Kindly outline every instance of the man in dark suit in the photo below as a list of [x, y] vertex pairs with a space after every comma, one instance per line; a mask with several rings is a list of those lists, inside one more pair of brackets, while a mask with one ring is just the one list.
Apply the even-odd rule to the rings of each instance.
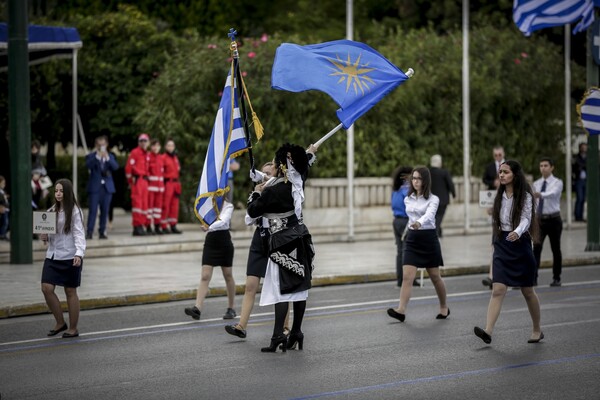
[[505, 155], [504, 150], [502, 146], [495, 146], [493, 149], [494, 162], [487, 165], [483, 176], [483, 183], [487, 186], [488, 190], [495, 190], [499, 185], [498, 176], [498, 172], [500, 165], [506, 160], [504, 159]]
[[112, 175], [119, 167], [115, 157], [112, 153], [108, 152], [108, 140], [106, 136], [100, 136], [95, 139], [95, 150], [86, 156], [85, 162], [90, 174], [90, 178], [87, 186], [89, 210], [86, 239], [92, 239], [98, 208], [100, 206], [99, 239], [107, 239], [106, 230], [109, 209], [112, 197], [115, 192], [115, 187]]
[[455, 188], [450, 174], [446, 169], [442, 168], [442, 157], [437, 154], [431, 157], [430, 164], [431, 186], [431, 192], [439, 198], [439, 205], [436, 214], [436, 228], [438, 237], [442, 237], [441, 224], [448, 205], [450, 202], [450, 193], [454, 199], [456, 197]]

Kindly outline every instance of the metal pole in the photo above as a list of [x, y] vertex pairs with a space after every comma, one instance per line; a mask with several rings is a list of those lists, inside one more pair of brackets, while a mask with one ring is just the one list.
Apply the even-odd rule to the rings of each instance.
[[28, 48], [28, 25], [27, 2], [20, 0], [9, 0], [8, 45], [9, 107], [9, 114], [11, 182], [11, 245], [10, 262], [14, 264], [32, 264], [32, 195], [30, 186], [31, 176], [31, 147], [30, 92]]
[[[600, 179], [599, 172], [599, 154], [598, 135], [588, 135], [588, 150], [586, 162], [587, 182], [586, 180], [587, 204], [587, 242], [585, 251], [600, 251], [600, 201], [599, 184]], [[592, 53], [593, 49], [593, 36], [592, 29], [587, 29], [587, 87], [598, 86], [600, 68], [594, 61]]]
[[567, 229], [571, 229], [572, 223], [572, 151], [571, 118], [570, 97], [571, 87], [570, 83], [571, 79], [570, 59], [571, 51], [571, 25], [567, 24], [564, 31], [565, 39], [564, 45], [565, 47], [564, 67], [565, 73], [565, 90], [564, 94], [565, 102], [565, 145], [566, 149], [565, 154], [565, 166], [567, 211]]
[[[347, 160], [348, 200], [348, 241], [354, 241], [354, 125], [351, 125], [347, 131]], [[347, 0], [346, 4], [347, 8], [346, 37], [349, 40], [353, 40], [353, 0]]]
[[79, 199], [78, 192], [78, 181], [77, 158], [78, 139], [77, 134], [77, 118], [78, 114], [77, 109], [77, 104], [78, 100], [77, 95], [77, 50], [75, 49], [72, 56], [72, 131], [73, 153], [72, 166], [73, 170], [72, 174], [73, 178], [73, 186], [75, 194]]
[[470, 175], [470, 96], [470, 91], [469, 50], [469, 0], [463, 0], [462, 13], [463, 52], [462, 84], [463, 110], [463, 166], [464, 188], [464, 210], [465, 222], [464, 229], [466, 234], [470, 229], [470, 202], [471, 198]]

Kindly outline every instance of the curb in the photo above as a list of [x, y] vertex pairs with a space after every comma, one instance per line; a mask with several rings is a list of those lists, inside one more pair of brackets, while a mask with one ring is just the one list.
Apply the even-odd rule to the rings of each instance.
[[[195, 299], [196, 290], [184, 290], [147, 294], [117, 296], [79, 300], [81, 310], [87, 310], [168, 302]], [[396, 281], [396, 273], [377, 273], [371, 274], [343, 275], [313, 278], [311, 287], [321, 287], [339, 285], [357, 284]], [[49, 313], [46, 303], [34, 303], [34, 304], [0, 307], [0, 319], [45, 314]], [[442, 267], [442, 275], [446, 277], [482, 274], [489, 272], [489, 265], [480, 265], [467, 267]], [[573, 258], [563, 260], [563, 267], [586, 266], [600, 264], [600, 255], [588, 258]], [[210, 288], [207, 297], [218, 297], [227, 295], [225, 287]], [[236, 295], [244, 295], [245, 285], [236, 285]], [[552, 268], [552, 261], [545, 261], [540, 265], [542, 269]], [[63, 310], [67, 310], [65, 302], [60, 302]], [[426, 271], [423, 276], [427, 277]]]

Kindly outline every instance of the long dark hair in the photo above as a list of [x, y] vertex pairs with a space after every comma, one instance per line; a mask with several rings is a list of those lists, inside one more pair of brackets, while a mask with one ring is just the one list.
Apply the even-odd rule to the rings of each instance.
[[81, 210], [78, 204], [74, 193], [73, 186], [70, 180], [66, 179], [60, 179], [55, 183], [55, 187], [60, 184], [63, 189], [63, 198], [61, 202], [55, 202], [55, 208], [57, 212], [64, 211], [65, 215], [65, 223], [63, 229], [63, 234], [68, 234], [71, 232], [72, 224], [72, 218], [73, 212], [76, 206], [78, 212], [81, 213]]
[[[513, 160], [507, 160], [499, 166], [505, 165], [509, 166], [513, 175], [512, 188], [513, 186], [513, 201], [510, 219], [512, 230], [516, 229], [520, 222], [521, 214], [525, 205], [526, 198], [528, 193], [531, 197], [532, 205], [532, 210], [530, 218], [530, 223], [529, 232], [533, 239], [537, 240], [537, 234], [538, 230], [533, 193], [531, 186], [527, 181], [520, 163]], [[494, 237], [499, 237], [501, 230], [500, 213], [503, 196], [506, 191], [506, 185], [500, 184], [498, 188], [494, 203], [492, 216]]]
[[392, 176], [393, 180], [393, 191], [395, 191], [399, 190], [406, 181], [408, 179], [409, 179], [412, 168], [408, 166], [399, 166], [394, 172]]
[[409, 178], [410, 180], [410, 186], [408, 194], [409, 196], [416, 192], [412, 182], [412, 177], [415, 172], [417, 172], [421, 175], [422, 183], [422, 194], [425, 199], [429, 199], [431, 192], [431, 177], [429, 169], [425, 167], [418, 167], [413, 169]]

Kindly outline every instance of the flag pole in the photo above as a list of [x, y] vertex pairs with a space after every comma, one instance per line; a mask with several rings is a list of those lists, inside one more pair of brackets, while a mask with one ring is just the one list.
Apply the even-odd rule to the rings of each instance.
[[[315, 143], [314, 142], [314, 147], [318, 148], [320, 145], [332, 136], [341, 129], [344, 127], [341, 123], [338, 125], [320, 139]], [[410, 78], [414, 75], [414, 70], [411, 68], [409, 68], [406, 73], [406, 76]]]
[[244, 131], [246, 138], [247, 149], [252, 171], [255, 172], [255, 163], [252, 151], [252, 143], [250, 137], [245, 101], [245, 94], [242, 82], [241, 73], [239, 67], [239, 54], [235, 37], [238, 33], [234, 28], [230, 28], [228, 35], [231, 39], [230, 50], [232, 51], [232, 55], [234, 66], [234, 71], [235, 77], [232, 77], [232, 80], [235, 79], [237, 86], [241, 112], [244, 125]]

